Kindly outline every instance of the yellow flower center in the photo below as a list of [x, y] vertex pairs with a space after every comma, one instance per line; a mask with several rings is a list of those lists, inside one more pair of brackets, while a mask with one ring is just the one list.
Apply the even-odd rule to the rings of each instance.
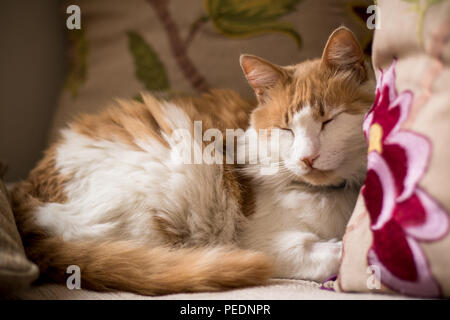
[[375, 151], [376, 151], [381, 154], [382, 150], [382, 144], [383, 130], [381, 126], [379, 124], [375, 123], [370, 127], [369, 134], [369, 145], [368, 152]]

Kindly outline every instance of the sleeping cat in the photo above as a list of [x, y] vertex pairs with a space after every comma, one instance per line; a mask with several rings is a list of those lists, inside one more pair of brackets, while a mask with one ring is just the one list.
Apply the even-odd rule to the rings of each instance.
[[[241, 247], [265, 253], [274, 263], [274, 277], [307, 279], [320, 281], [337, 274], [342, 248], [341, 239], [366, 173], [366, 143], [361, 129], [364, 115], [372, 104], [375, 84], [372, 71], [351, 31], [345, 28], [339, 28], [330, 37], [321, 59], [304, 62], [294, 66], [280, 67], [254, 56], [248, 55], [241, 56], [241, 66], [258, 99], [259, 105], [251, 115], [249, 132], [264, 129], [271, 131], [278, 130], [276, 144], [278, 151], [274, 159], [269, 152], [257, 152], [257, 165], [248, 164], [243, 171], [251, 180], [251, 186], [254, 196], [254, 210], [242, 233]], [[261, 172], [261, 163], [276, 164], [278, 171], [275, 175]], [[250, 148], [244, 142], [240, 147]]]
[[[271, 275], [319, 280], [335, 272], [340, 254], [339, 242], [365, 172], [365, 146], [361, 126], [363, 116], [372, 102], [374, 85], [371, 72], [353, 35], [348, 29], [340, 28], [331, 35], [321, 59], [281, 68], [253, 56], [241, 56], [241, 65], [258, 99], [257, 107], [231, 91], [215, 90], [196, 98], [183, 98], [164, 101], [145, 94], [142, 102], [124, 101], [97, 114], [80, 116], [61, 132], [61, 139], [50, 147], [27, 179], [19, 183], [11, 192], [13, 208], [28, 257], [39, 265], [42, 277], [64, 283], [68, 266], [76, 265], [80, 268], [82, 288], [98, 290], [122, 290], [151, 295], [181, 292], [213, 291], [264, 283]], [[207, 142], [195, 140], [212, 127], [224, 132], [228, 129], [247, 128], [250, 119], [250, 130], [280, 128], [280, 170], [272, 175], [262, 175], [259, 164], [185, 164], [185, 154], [203, 148]], [[194, 121], [202, 121], [201, 133], [194, 125]], [[185, 135], [177, 135], [182, 128]]]

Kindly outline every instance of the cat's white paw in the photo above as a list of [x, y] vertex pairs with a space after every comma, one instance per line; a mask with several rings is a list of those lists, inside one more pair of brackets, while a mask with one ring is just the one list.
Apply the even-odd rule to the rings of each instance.
[[342, 241], [333, 242], [325, 242], [317, 243], [315, 247], [314, 260], [316, 267], [312, 275], [311, 279], [318, 282], [322, 282], [331, 276], [338, 273], [338, 271], [342, 254]]

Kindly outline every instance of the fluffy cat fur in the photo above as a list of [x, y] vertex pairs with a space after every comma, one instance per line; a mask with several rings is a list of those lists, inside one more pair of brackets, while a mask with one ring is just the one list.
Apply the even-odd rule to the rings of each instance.
[[[11, 190], [13, 208], [28, 257], [39, 265], [42, 277], [64, 283], [67, 277], [66, 270], [69, 265], [79, 265], [81, 272], [82, 288], [98, 290], [123, 290], [150, 295], [183, 292], [213, 291], [264, 283], [271, 275], [320, 280], [336, 271], [341, 250], [340, 241], [365, 171], [365, 146], [361, 126], [363, 116], [373, 100], [373, 83], [370, 67], [365, 63], [359, 46], [349, 30], [341, 27], [330, 37], [322, 58], [287, 67], [279, 67], [253, 56], [241, 56], [241, 66], [258, 99], [257, 107], [232, 91], [215, 90], [196, 98], [186, 98], [163, 101], [148, 95], [143, 95], [143, 102], [123, 101], [97, 114], [80, 116], [61, 132], [61, 138], [47, 150], [43, 158], [26, 178]], [[261, 176], [256, 165], [183, 164], [180, 160], [192, 141], [194, 120], [202, 121], [203, 131], [213, 127], [221, 130], [239, 128], [254, 130], [261, 128], [282, 128], [280, 172], [274, 175]], [[176, 141], [171, 133], [180, 128], [188, 130], [191, 134]]]
[[227, 165], [186, 165], [180, 162], [181, 153], [193, 137], [184, 137], [185, 141], [173, 141], [171, 133], [174, 129], [185, 128], [192, 132], [193, 120], [201, 120], [205, 130], [211, 127], [222, 129], [246, 126], [252, 106], [233, 92], [214, 91], [199, 98], [188, 98], [171, 102], [159, 101], [148, 95], [143, 97], [144, 103], [133, 101], [120, 101], [118, 105], [95, 115], [83, 115], [63, 130], [61, 139], [49, 149], [27, 179], [12, 190], [13, 209], [28, 257], [39, 265], [41, 274], [55, 281], [64, 283], [67, 277], [66, 270], [69, 265], [78, 265], [81, 269], [81, 288], [100, 290], [124, 290], [149, 295], [179, 292], [212, 291], [263, 283], [271, 274], [270, 262], [261, 254], [240, 250], [234, 247], [244, 218], [244, 193], [241, 189], [239, 176]]

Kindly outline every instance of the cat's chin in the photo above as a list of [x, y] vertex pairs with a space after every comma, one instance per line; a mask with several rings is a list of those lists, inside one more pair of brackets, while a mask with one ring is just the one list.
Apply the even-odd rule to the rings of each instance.
[[298, 181], [303, 182], [309, 184], [313, 186], [328, 187], [336, 187], [345, 184], [345, 179], [337, 175], [337, 173], [333, 170], [322, 170], [314, 168], [311, 168], [308, 172], [298, 176]]

